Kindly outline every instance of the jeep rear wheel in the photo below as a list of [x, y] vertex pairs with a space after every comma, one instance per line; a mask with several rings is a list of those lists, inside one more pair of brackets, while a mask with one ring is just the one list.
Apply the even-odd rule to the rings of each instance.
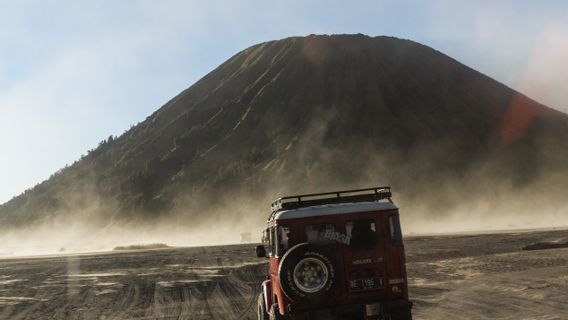
[[332, 250], [327, 250], [322, 246], [317, 246], [307, 243], [302, 243], [291, 248], [283, 257], [279, 267], [279, 275], [281, 287], [286, 296], [294, 302], [301, 301], [316, 303], [325, 300], [335, 289], [337, 285], [339, 273], [333, 258]]
[[264, 295], [261, 293], [258, 298], [257, 307], [257, 319], [260, 320], [269, 320], [269, 316], [267, 312], [264, 299]]
[[269, 320], [288, 320], [289, 318], [288, 316], [280, 314], [279, 308], [277, 303], [275, 303], [271, 306], [269, 314]]

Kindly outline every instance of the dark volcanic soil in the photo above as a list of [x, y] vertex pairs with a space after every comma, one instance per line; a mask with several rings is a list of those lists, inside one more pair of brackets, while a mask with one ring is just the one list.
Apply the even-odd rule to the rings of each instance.
[[[263, 260], [254, 258], [253, 245], [170, 249], [45, 258], [9, 259], [0, 260], [0, 318], [5, 319], [255, 319], [255, 305], [260, 283], [264, 276]], [[531, 243], [565, 241], [568, 237], [568, 231], [540, 231], [519, 233], [424, 237], [413, 237], [406, 240], [411, 297], [415, 304], [415, 319], [567, 319], [568, 310], [568, 249], [525, 251], [521, 248]]]

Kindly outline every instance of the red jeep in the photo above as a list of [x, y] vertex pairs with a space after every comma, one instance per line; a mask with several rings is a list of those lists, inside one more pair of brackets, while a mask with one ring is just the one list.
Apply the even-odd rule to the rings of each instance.
[[263, 238], [265, 244], [257, 247], [257, 257], [268, 257], [268, 277], [262, 284], [262, 291], [258, 300], [258, 319], [374, 319], [411, 320], [411, 304], [408, 296], [405, 254], [397, 206], [392, 203], [390, 187], [373, 188], [284, 197], [274, 201]]

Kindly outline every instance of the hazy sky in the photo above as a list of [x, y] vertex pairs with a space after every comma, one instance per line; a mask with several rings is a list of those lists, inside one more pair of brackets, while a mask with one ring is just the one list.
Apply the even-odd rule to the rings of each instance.
[[237, 52], [255, 43], [298, 35], [344, 33], [362, 33], [373, 36], [387, 35], [414, 40], [432, 47], [554, 108], [568, 112], [568, 1], [399, 1], [289, 1], [102, 1], [24, 1], [0, 0], [0, 204], [45, 179], [52, 173], [71, 163], [110, 135], [120, 135], [132, 125], [144, 119], [174, 96]]

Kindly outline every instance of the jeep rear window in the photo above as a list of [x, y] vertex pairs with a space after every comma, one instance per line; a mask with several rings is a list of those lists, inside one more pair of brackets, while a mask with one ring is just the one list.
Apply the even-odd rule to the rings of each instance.
[[402, 233], [400, 224], [399, 215], [398, 214], [394, 214], [390, 216], [389, 217], [389, 226], [390, 236], [392, 241], [395, 246], [403, 246], [403, 244]]
[[268, 249], [269, 256], [274, 256], [275, 254], [274, 245], [275, 241], [274, 232], [274, 228], [270, 228], [269, 230], [268, 228], [268, 240], [269, 242]]
[[335, 233], [335, 225], [327, 223], [322, 224], [318, 224], [308, 225], [305, 227], [305, 231], [307, 242], [312, 243], [324, 244], [327, 243], [332, 243], [335, 241], [326, 236], [326, 234]]
[[280, 257], [281, 256], [286, 252], [290, 245], [290, 228], [286, 226], [278, 226], [276, 232], [276, 241], [277, 245], [276, 250], [276, 256]]
[[351, 239], [350, 244], [351, 248], [359, 250], [364, 250], [373, 249], [378, 243], [378, 235], [375, 220], [371, 219], [359, 219], [357, 220], [351, 220], [346, 223], [346, 230], [347, 236]]

